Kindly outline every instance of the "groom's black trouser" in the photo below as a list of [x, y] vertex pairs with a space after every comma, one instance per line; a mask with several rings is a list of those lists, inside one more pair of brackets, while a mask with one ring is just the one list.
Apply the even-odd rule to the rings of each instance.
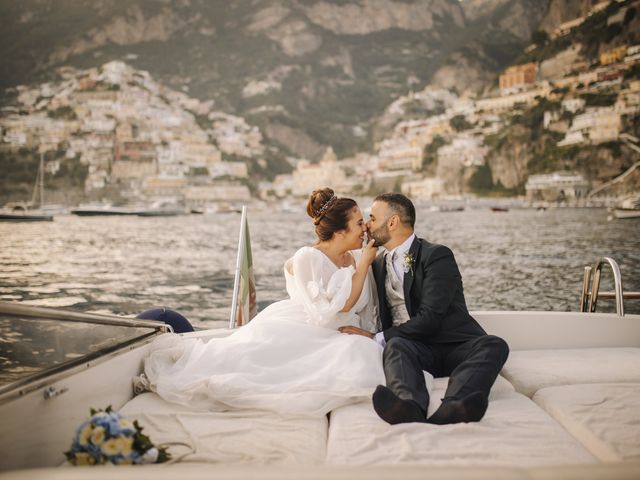
[[429, 403], [429, 395], [426, 388], [423, 370], [429, 372], [435, 377], [450, 377], [444, 400], [459, 400], [473, 392], [480, 391], [488, 396], [490, 390], [497, 376], [508, 357], [509, 349], [505, 341], [496, 336], [486, 335], [462, 343], [432, 344], [396, 337], [389, 340], [384, 348], [383, 357], [384, 371], [388, 388], [401, 399], [416, 402], [425, 413]]

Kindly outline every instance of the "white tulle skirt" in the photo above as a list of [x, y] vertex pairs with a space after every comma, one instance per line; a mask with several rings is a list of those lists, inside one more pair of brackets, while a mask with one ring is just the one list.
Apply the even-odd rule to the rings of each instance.
[[145, 372], [158, 394], [168, 401], [206, 410], [219, 411], [234, 409], [256, 409], [288, 414], [321, 416], [342, 405], [369, 398], [377, 385], [385, 383], [382, 365], [382, 349], [375, 341], [361, 336], [341, 334], [335, 330], [307, 324], [300, 306], [289, 299], [271, 305], [250, 323], [227, 337], [212, 339], [206, 342], [170, 334], [164, 335], [151, 344], [151, 353], [145, 361]]

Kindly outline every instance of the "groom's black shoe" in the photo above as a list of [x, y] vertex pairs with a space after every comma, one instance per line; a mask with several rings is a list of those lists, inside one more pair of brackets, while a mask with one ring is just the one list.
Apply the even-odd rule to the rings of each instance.
[[374, 409], [379, 416], [388, 423], [393, 425], [402, 423], [421, 422], [426, 422], [425, 414], [416, 403], [398, 398], [391, 390], [384, 386], [378, 385], [372, 397]]
[[459, 423], [478, 422], [483, 418], [488, 406], [488, 400], [487, 395], [480, 391], [476, 391], [459, 400], [452, 400], [444, 401], [433, 415], [427, 419], [427, 423], [441, 425]]

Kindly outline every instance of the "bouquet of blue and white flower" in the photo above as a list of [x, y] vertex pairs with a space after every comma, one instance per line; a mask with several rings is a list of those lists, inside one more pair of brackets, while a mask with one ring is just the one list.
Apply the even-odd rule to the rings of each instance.
[[70, 450], [64, 453], [67, 459], [72, 465], [119, 464], [141, 464], [165, 462], [171, 458], [165, 447], [156, 447], [147, 436], [142, 433], [142, 429], [136, 420], [131, 422], [118, 413], [113, 411], [110, 406], [105, 410], [90, 410], [91, 417], [80, 425], [74, 437]]

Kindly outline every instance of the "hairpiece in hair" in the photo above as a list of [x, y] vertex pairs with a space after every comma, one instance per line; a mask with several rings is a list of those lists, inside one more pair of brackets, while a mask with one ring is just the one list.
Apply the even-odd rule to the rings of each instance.
[[321, 207], [318, 210], [316, 214], [316, 224], [321, 219], [331, 206], [337, 198], [335, 194], [333, 194], [327, 201], [323, 203]]

